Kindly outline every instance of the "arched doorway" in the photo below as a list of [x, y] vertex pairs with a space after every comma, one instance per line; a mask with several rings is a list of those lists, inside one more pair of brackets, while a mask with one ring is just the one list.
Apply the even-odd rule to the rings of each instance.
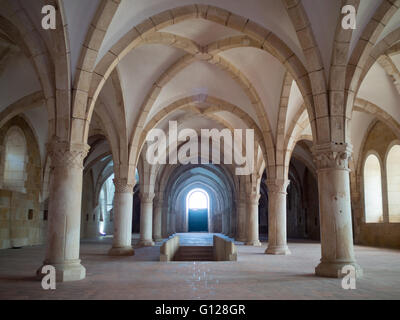
[[207, 192], [202, 189], [194, 189], [189, 192], [186, 198], [186, 208], [188, 219], [188, 232], [208, 232], [209, 203], [209, 197]]

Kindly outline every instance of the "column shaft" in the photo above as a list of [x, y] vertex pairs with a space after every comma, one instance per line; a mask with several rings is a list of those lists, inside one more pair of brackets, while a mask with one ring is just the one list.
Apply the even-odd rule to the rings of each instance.
[[236, 212], [231, 207], [230, 214], [230, 229], [229, 236], [232, 238], [236, 237], [236, 233], [237, 231], [236, 226], [237, 228], [236, 218], [237, 220]]
[[[43, 265], [51, 265], [56, 268], [56, 281], [72, 281], [84, 279], [86, 275], [86, 270], [81, 264], [79, 259], [80, 243], [81, 210], [82, 192], [83, 168], [83, 161], [90, 147], [86, 145], [70, 145], [69, 143], [57, 142], [53, 142], [48, 145], [49, 154], [51, 158], [50, 188], [49, 207], [49, 218], [46, 257]], [[42, 276], [40, 267], [37, 273], [40, 278]]]
[[152, 231], [153, 209], [153, 202], [154, 194], [147, 195], [145, 193], [141, 198], [141, 204], [140, 227], [140, 245], [145, 246], [153, 246], [154, 244], [152, 237]]
[[225, 210], [223, 210], [222, 213], [222, 233], [226, 235], [228, 235], [229, 231], [229, 223], [228, 216]]
[[259, 225], [258, 208], [258, 204], [260, 196], [259, 194], [250, 194], [252, 195], [248, 195], [247, 208], [247, 240], [246, 245], [258, 246], [262, 245], [261, 244], [259, 240]]
[[176, 214], [174, 212], [170, 212], [169, 215], [169, 223], [168, 230], [169, 236], [175, 234], [176, 232]]
[[168, 205], [165, 203], [163, 203], [162, 209], [162, 212], [164, 212], [163, 216], [162, 214], [162, 226], [161, 224], [162, 232], [162, 238], [168, 238], [169, 236], [169, 226], [168, 215], [169, 217], [168, 210]]
[[154, 214], [153, 219], [153, 240], [157, 242], [162, 241], [162, 217], [163, 199], [159, 197], [158, 197], [155, 202]]
[[321, 249], [322, 255], [321, 262], [316, 269], [316, 274], [322, 276], [339, 278], [345, 276], [342, 273], [342, 268], [347, 265], [352, 265], [355, 269], [357, 276], [362, 276], [362, 270], [356, 262], [354, 255], [351, 212], [350, 189], [348, 162], [351, 152], [348, 146], [340, 145], [330, 145], [329, 148], [325, 146], [318, 146], [314, 148], [315, 161], [318, 169], [318, 181], [320, 212], [321, 238]]
[[265, 254], [284, 255], [290, 254], [290, 251], [287, 245], [287, 230], [286, 215], [287, 217], [286, 207], [287, 187], [290, 181], [286, 180], [275, 180], [267, 182], [268, 190], [268, 247]]
[[112, 247], [109, 252], [109, 255], [118, 255], [125, 256], [134, 255], [134, 251], [132, 247], [132, 222], [133, 200], [133, 184], [128, 184], [126, 179], [114, 179], [115, 190], [114, 201], [114, 234]]
[[237, 240], [243, 242], [247, 241], [246, 240], [246, 204], [244, 201], [244, 199], [242, 199], [238, 204], [237, 211], [238, 209], [237, 229]]

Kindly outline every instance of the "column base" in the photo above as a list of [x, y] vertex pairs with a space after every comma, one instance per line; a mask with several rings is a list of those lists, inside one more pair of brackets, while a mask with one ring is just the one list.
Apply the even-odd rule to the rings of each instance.
[[287, 245], [283, 246], [268, 246], [267, 250], [266, 248], [265, 254], [278, 255], [290, 255], [291, 253]]
[[125, 247], [113, 247], [108, 251], [108, 255], [113, 256], [132, 256], [135, 254], [134, 250], [131, 246], [127, 246]]
[[139, 246], [146, 247], [153, 246], [155, 245], [154, 241], [150, 240], [140, 240], [139, 245]]
[[255, 240], [253, 241], [249, 241], [244, 244], [247, 246], [261, 246], [261, 242], [259, 240]]
[[315, 268], [315, 272], [317, 276], [333, 278], [342, 278], [348, 274], [348, 270], [346, 273], [342, 273], [342, 270], [344, 266], [352, 265], [355, 269], [356, 274], [356, 278], [361, 278], [363, 275], [363, 271], [362, 269], [357, 263], [353, 262], [322, 262]]
[[154, 242], [159, 242], [163, 241], [163, 238], [159, 237], [155, 237], [154, 240]]
[[36, 274], [39, 280], [40, 280], [47, 274], [43, 274], [42, 271], [43, 266], [50, 265], [54, 267], [56, 272], [56, 282], [61, 282], [76, 281], [84, 279], [86, 276], [86, 270], [84, 266], [80, 264], [80, 260], [76, 260], [78, 261], [67, 262], [56, 264], [44, 261], [42, 268], [41, 266], [37, 271]]

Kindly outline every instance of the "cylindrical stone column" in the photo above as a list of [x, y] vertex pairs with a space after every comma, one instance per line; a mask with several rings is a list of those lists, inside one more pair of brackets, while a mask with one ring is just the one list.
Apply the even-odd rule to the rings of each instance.
[[222, 212], [222, 219], [223, 223], [222, 228], [222, 233], [226, 235], [230, 234], [229, 233], [229, 221], [227, 212], [224, 209]]
[[153, 204], [154, 194], [141, 194], [141, 203], [140, 226], [140, 246], [154, 246], [154, 242], [152, 238], [152, 231], [153, 209]]
[[238, 212], [237, 227], [237, 240], [242, 242], [246, 242], [246, 229], [247, 231], [246, 222], [246, 204], [244, 199], [241, 199], [238, 203], [237, 208]]
[[259, 227], [258, 206], [259, 202], [260, 194], [253, 193], [248, 195], [247, 202], [247, 240], [246, 245], [261, 246], [259, 239]]
[[[81, 265], [79, 257], [80, 245], [81, 208], [82, 192], [83, 168], [83, 161], [87, 154], [89, 146], [85, 144], [72, 144], [65, 142], [59, 142], [55, 141], [48, 144], [48, 150], [51, 160], [49, 210], [48, 232], [46, 254], [44, 265], [51, 265], [55, 267], [56, 271], [56, 281], [72, 281], [84, 279], [86, 275], [86, 269]], [[37, 273], [40, 278], [42, 276], [40, 267]]]
[[287, 255], [291, 253], [287, 245], [287, 225], [286, 220], [287, 214], [286, 209], [287, 188], [289, 184], [289, 180], [279, 179], [267, 181], [268, 193], [268, 247], [265, 252], [266, 254], [283, 255]]
[[155, 201], [154, 207], [153, 224], [153, 238], [155, 242], [163, 241], [162, 240], [162, 217], [163, 199], [161, 195], [158, 195], [158, 196]]
[[232, 207], [229, 213], [230, 215], [230, 228], [229, 237], [234, 238], [236, 235], [236, 230], [237, 232], [236, 225], [237, 225], [236, 220], [237, 217], [236, 212]]
[[168, 215], [168, 230], [169, 236], [170, 236], [176, 233], [176, 216], [175, 212], [171, 211], [170, 211]]
[[165, 200], [163, 203], [162, 210], [164, 213], [162, 216], [162, 223], [161, 227], [162, 229], [162, 238], [168, 238], [169, 236], [169, 223], [168, 218], [169, 220], [169, 214], [168, 205]]
[[321, 248], [322, 256], [320, 264], [315, 269], [317, 275], [321, 276], [339, 278], [345, 276], [347, 272], [342, 274], [343, 267], [349, 265], [353, 266], [358, 277], [362, 276], [362, 270], [356, 262], [354, 255], [351, 210], [349, 172], [348, 163], [351, 153], [351, 148], [347, 145], [328, 144], [314, 147], [314, 152], [315, 162], [317, 166], [320, 214], [321, 242]]
[[134, 251], [132, 247], [132, 224], [133, 202], [133, 184], [129, 184], [126, 179], [114, 179], [115, 190], [114, 201], [114, 232], [112, 248], [109, 251], [109, 255], [116, 256], [127, 256], [134, 255]]

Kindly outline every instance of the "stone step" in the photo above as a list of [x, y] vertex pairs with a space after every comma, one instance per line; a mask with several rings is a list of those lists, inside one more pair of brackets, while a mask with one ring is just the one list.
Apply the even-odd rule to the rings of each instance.
[[176, 261], [214, 261], [214, 258], [210, 256], [211, 257], [184, 257], [178, 256], [173, 260]]
[[211, 246], [180, 246], [179, 250], [180, 249], [183, 252], [194, 252], [207, 251], [212, 251], [213, 249], [213, 247]]
[[176, 255], [174, 260], [177, 261], [212, 261], [214, 260], [213, 251], [213, 247], [211, 246], [181, 246], [178, 251]]

